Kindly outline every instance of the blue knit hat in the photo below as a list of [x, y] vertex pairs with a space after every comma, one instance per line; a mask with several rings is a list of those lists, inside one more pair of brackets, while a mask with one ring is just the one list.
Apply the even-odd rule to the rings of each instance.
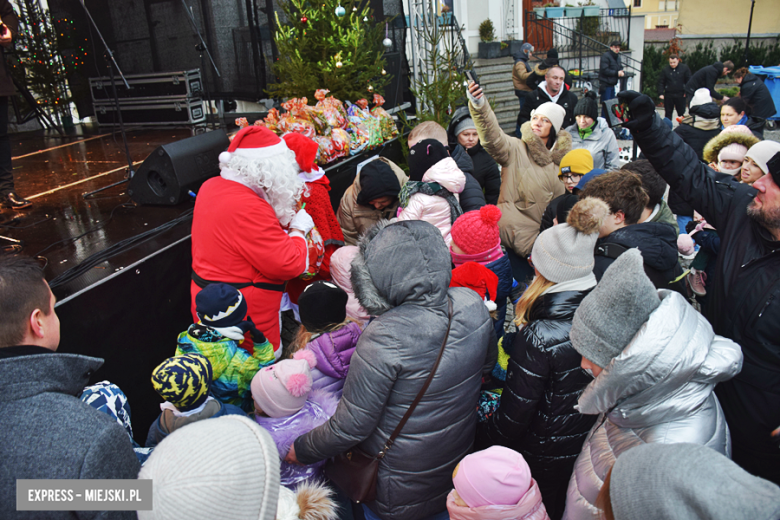
[[183, 412], [194, 409], [202, 405], [208, 397], [213, 375], [211, 364], [207, 358], [199, 354], [187, 354], [168, 358], [154, 369], [151, 380], [155, 390], [161, 397], [175, 406], [178, 410]]
[[247, 303], [241, 292], [230, 285], [222, 283], [208, 285], [197, 294], [195, 299], [196, 305], [196, 313], [203, 324], [213, 328], [224, 328], [237, 326], [245, 319], [247, 312]]

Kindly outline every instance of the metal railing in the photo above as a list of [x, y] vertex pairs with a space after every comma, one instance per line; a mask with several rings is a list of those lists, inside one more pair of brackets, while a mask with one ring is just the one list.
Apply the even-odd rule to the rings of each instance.
[[[630, 22], [629, 9], [602, 9], [599, 16], [587, 17], [583, 15], [579, 17], [546, 18], [537, 16], [534, 11], [525, 11], [525, 26], [526, 40], [534, 44], [537, 54], [556, 47], [561, 63], [567, 62], [574, 65], [580, 72], [580, 79], [596, 79], [598, 75], [600, 56], [609, 49], [609, 43], [616, 40], [626, 43], [630, 36]], [[641, 73], [641, 62], [621, 52], [621, 61], [627, 72]]]

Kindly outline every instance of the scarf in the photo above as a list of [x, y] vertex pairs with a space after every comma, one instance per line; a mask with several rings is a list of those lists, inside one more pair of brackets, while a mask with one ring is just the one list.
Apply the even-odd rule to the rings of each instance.
[[454, 195], [438, 183], [434, 182], [430, 183], [410, 180], [405, 183], [399, 194], [399, 200], [401, 208], [406, 208], [412, 195], [419, 193], [431, 196], [438, 196], [443, 198], [448, 202], [450, 209], [451, 223], [454, 223], [457, 218], [464, 213], [458, 201]]
[[578, 128], [578, 132], [580, 136], [581, 139], [584, 140], [588, 138], [593, 132], [596, 124], [595, 120], [594, 123], [587, 128], [583, 129]]

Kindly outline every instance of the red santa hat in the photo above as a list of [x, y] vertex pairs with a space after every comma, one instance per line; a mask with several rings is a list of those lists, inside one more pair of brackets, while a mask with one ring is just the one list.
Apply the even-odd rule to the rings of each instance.
[[318, 170], [318, 166], [315, 163], [317, 152], [319, 147], [317, 143], [302, 134], [291, 132], [282, 137], [288, 148], [292, 150], [295, 154], [297, 162], [301, 171], [307, 173]]
[[497, 309], [495, 301], [497, 293], [499, 278], [495, 273], [486, 267], [476, 262], [466, 262], [452, 271], [452, 277], [449, 287], [464, 287], [474, 290], [483, 300], [489, 311], [493, 311]]
[[233, 138], [230, 145], [227, 150], [219, 155], [219, 159], [220, 163], [226, 164], [235, 156], [239, 156], [254, 159], [267, 159], [278, 155], [289, 149], [286, 143], [272, 131], [264, 126], [256, 126], [252, 125], [241, 129]]

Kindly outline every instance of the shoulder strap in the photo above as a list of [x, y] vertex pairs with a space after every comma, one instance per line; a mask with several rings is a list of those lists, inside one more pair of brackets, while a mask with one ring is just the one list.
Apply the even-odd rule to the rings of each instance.
[[602, 256], [613, 259], [617, 259], [623, 253], [629, 249], [622, 245], [615, 243], [604, 243], [596, 246], [595, 255]]
[[382, 449], [378, 454], [377, 459], [381, 459], [393, 445], [395, 440], [402, 430], [404, 426], [421, 400], [432, 381], [439, 365], [446, 345], [451, 327], [453, 312], [452, 300], [448, 296], [448, 326], [437, 358], [432, 370], [424, 384], [414, 400]]

